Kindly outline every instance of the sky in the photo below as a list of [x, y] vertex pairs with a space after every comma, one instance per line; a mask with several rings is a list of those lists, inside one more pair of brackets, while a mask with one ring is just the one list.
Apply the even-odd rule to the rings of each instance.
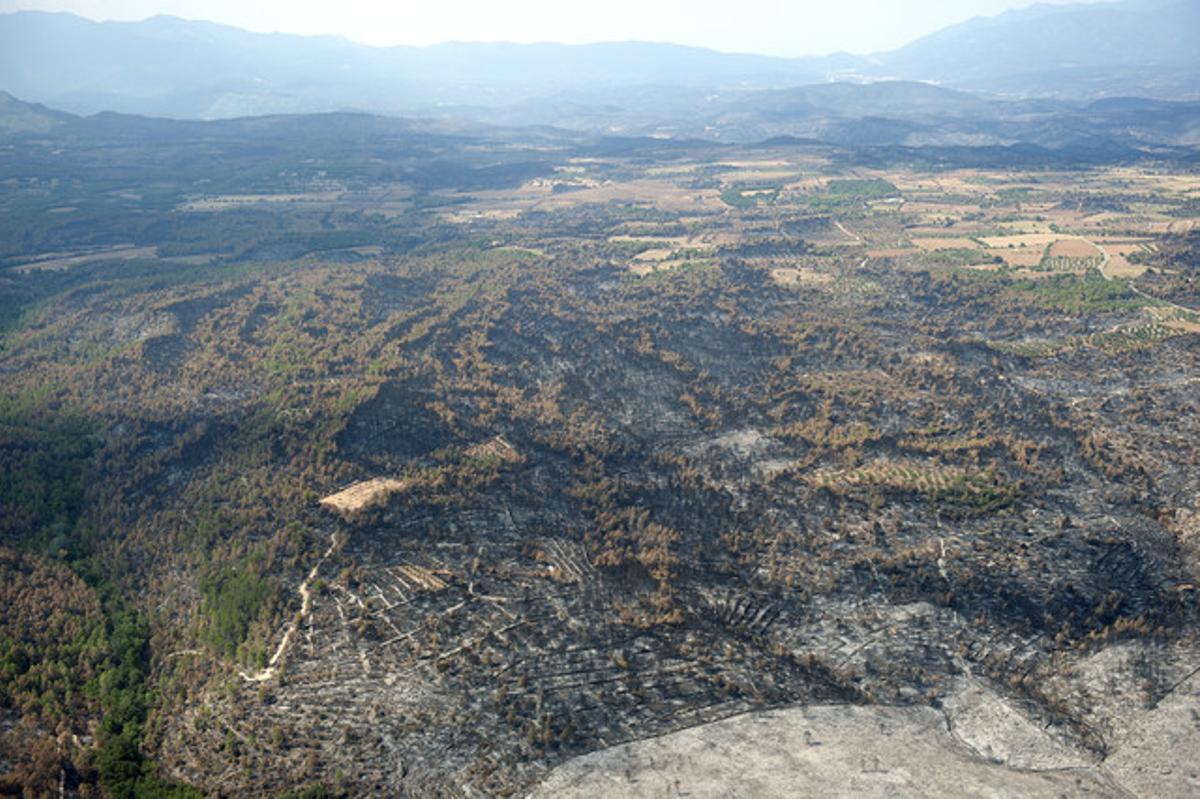
[[[215, 21], [255, 31], [306, 34], [338, 34], [362, 43], [376, 45], [425, 45], [445, 41], [552, 41], [570, 43], [635, 40], [678, 43], [734, 52], [750, 52], [781, 56], [821, 55], [841, 51], [863, 54], [892, 49], [955, 22], [1033, 4], [1027, 0], [0, 0], [0, 12], [28, 9], [68, 11], [95, 19], [136, 20], [159, 14]], [[1062, 4], [1082, 0], [1042, 0]]]

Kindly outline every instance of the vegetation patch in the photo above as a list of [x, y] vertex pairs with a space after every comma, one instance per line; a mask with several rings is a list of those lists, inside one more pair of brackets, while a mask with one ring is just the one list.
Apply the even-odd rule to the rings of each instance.
[[201, 582], [201, 589], [204, 599], [202, 637], [208, 645], [221, 654], [234, 657], [245, 640], [253, 622], [257, 620], [264, 605], [274, 590], [269, 580], [243, 566], [223, 569]]
[[1080, 342], [1076, 339], [1063, 339], [1059, 340], [1008, 342], [989, 342], [988, 346], [996, 351], [1015, 356], [1030, 358], [1037, 358], [1048, 357], [1078, 348]]
[[749, 209], [764, 205], [773, 205], [778, 199], [780, 192], [778, 187], [767, 186], [763, 187], [730, 187], [721, 192], [720, 199], [728, 206], [741, 209]]
[[1135, 309], [1147, 305], [1148, 301], [1134, 293], [1125, 280], [1106, 280], [1094, 269], [1081, 276], [1071, 274], [1057, 275], [1041, 280], [1020, 280], [1013, 283], [1012, 288], [1021, 295], [1038, 303], [1082, 314]]
[[825, 196], [832, 198], [842, 198], [862, 200], [876, 200], [899, 196], [901, 191], [889, 181], [879, 178], [870, 179], [835, 179], [828, 182], [825, 187]]
[[1114, 353], [1146, 349], [1175, 336], [1180, 335], [1181, 331], [1158, 322], [1120, 329], [1091, 336], [1090, 343], [1094, 346], [1107, 352]]
[[85, 498], [85, 474], [99, 443], [96, 426], [77, 411], [52, 411], [51, 389], [39, 389], [0, 397], [0, 510], [0, 534], [4, 539], [24, 547], [51, 553], [64, 552], [75, 547], [74, 528]]
[[878, 488], [900, 492], [912, 492], [924, 494], [936, 500], [965, 504], [980, 512], [987, 512], [1009, 503], [1020, 494], [1020, 486], [1001, 479], [992, 469], [977, 471], [941, 464], [904, 461], [879, 460], [856, 468], [819, 471], [809, 476], [808, 482], [815, 487], [838, 492], [849, 492], [857, 489]]

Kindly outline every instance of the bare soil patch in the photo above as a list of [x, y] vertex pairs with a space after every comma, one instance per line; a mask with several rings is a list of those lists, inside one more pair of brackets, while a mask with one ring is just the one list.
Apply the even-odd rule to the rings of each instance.
[[827, 286], [833, 282], [834, 277], [828, 274], [805, 268], [777, 268], [771, 270], [770, 274], [773, 281], [780, 286], [790, 287], [805, 286], [820, 287]]
[[1042, 248], [1027, 248], [997, 249], [992, 251], [1011, 266], [1022, 267], [1029, 267], [1036, 266], [1041, 263], [1044, 252]]
[[979, 244], [971, 239], [965, 238], [920, 238], [912, 240], [914, 245], [924, 251], [929, 252], [943, 250], [953, 250], [957, 249], [970, 250], [977, 249]]
[[1050, 257], [1075, 258], [1098, 258], [1103, 256], [1092, 243], [1082, 239], [1062, 239], [1051, 245], [1049, 252]]
[[382, 506], [394, 494], [405, 490], [408, 485], [407, 481], [385, 478], [375, 478], [357, 483], [320, 500], [320, 507], [348, 518], [369, 508]]
[[986, 237], [980, 239], [988, 248], [1007, 248], [1011, 246], [1015, 248], [1028, 247], [1035, 247], [1041, 249], [1059, 240], [1061, 236], [1055, 233], [1028, 233], [1019, 235]]

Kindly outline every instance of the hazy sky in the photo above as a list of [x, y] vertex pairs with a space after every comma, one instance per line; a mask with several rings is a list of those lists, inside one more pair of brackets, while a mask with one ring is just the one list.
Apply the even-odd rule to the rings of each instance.
[[[309, 34], [336, 33], [367, 44], [428, 44], [443, 41], [556, 41], [573, 43], [620, 40], [673, 42], [725, 50], [791, 56], [846, 51], [861, 53], [890, 49], [949, 24], [978, 16], [1031, 5], [1030, 0], [0, 0], [0, 11], [34, 9], [71, 11], [95, 19], [139, 19], [158, 14], [213, 20], [256, 31]], [[1048, 0], [1058, 3], [1080, 0]]]

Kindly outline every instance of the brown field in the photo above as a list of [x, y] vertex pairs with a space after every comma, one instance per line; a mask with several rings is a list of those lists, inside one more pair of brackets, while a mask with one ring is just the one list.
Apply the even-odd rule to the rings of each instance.
[[1111, 255], [1109, 262], [1104, 269], [1104, 273], [1109, 277], [1127, 279], [1132, 279], [1140, 276], [1145, 273], [1147, 267], [1140, 265], [1130, 263], [1124, 255]]
[[947, 250], [962, 249], [973, 250], [979, 247], [978, 243], [972, 239], [964, 238], [920, 238], [912, 240], [914, 245], [924, 251], [929, 252], [941, 250]]
[[1101, 252], [1091, 243], [1082, 239], [1062, 239], [1051, 245], [1049, 252], [1050, 257], [1073, 258], [1101, 258]]
[[1153, 251], [1155, 247], [1151, 239], [1105, 238], [1098, 240], [1110, 254], [1126, 256], [1135, 253]]
[[986, 237], [981, 239], [987, 247], [995, 249], [1007, 248], [1011, 246], [1015, 248], [1032, 247], [1040, 250], [1060, 239], [1059, 233], [1028, 233], [1008, 236]]
[[994, 250], [995, 255], [1001, 257], [1008, 265], [1018, 267], [1027, 267], [1036, 266], [1041, 263], [1044, 253], [1041, 248], [1024, 247], [1026, 248], [1002, 249]]

